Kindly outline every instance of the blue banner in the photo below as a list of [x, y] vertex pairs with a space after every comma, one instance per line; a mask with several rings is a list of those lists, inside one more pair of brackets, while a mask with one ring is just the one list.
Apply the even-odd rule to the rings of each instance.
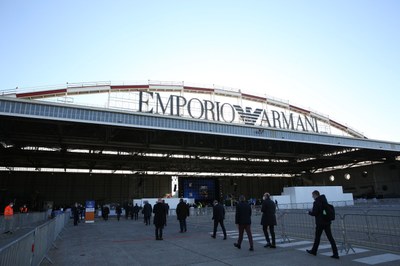
[[95, 208], [95, 201], [91, 200], [87, 200], [89, 201], [86, 201], [86, 208]]

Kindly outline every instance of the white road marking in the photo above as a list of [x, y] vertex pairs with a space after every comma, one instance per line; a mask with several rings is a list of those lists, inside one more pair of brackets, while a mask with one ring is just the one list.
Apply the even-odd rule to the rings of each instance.
[[393, 261], [400, 260], [400, 256], [398, 255], [393, 254], [389, 253], [385, 253], [385, 254], [371, 256], [357, 259], [353, 260], [354, 261], [371, 265], [379, 264], [380, 263], [389, 262]]
[[[359, 248], [354, 248], [355, 254], [351, 249], [347, 254], [346, 251], [342, 250], [343, 251], [339, 251], [339, 256], [344, 256], [356, 254], [362, 253], [370, 251], [370, 250]], [[330, 256], [332, 255], [332, 252], [323, 252], [325, 253], [321, 253], [321, 255]]]
[[293, 242], [281, 244], [277, 244], [278, 247], [284, 247], [282, 248], [289, 247], [303, 245], [307, 245], [312, 243], [314, 242], [308, 241], [300, 241], [298, 242]]
[[[324, 249], [331, 248], [331, 245], [329, 244], [322, 244], [324, 245], [319, 245], [318, 250]], [[306, 247], [297, 249], [297, 250], [302, 251], [311, 250], [312, 246], [308, 247]]]

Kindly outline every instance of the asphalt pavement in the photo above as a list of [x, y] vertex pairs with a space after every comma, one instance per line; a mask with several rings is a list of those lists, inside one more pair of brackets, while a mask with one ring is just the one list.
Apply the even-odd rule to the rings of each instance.
[[[332, 254], [329, 244], [322, 242], [317, 256], [312, 256], [304, 251], [312, 246], [312, 239], [290, 239], [290, 242], [277, 237], [277, 249], [264, 248], [265, 241], [258, 216], [253, 222], [252, 229], [254, 241], [254, 251], [249, 251], [249, 245], [246, 234], [240, 250], [232, 246], [237, 240], [238, 235], [235, 225], [230, 223], [226, 224], [228, 235], [227, 240], [223, 240], [221, 229], [218, 228], [216, 240], [210, 237], [213, 224], [210, 216], [192, 216], [188, 218], [188, 232], [180, 233], [179, 224], [175, 216], [169, 216], [167, 226], [164, 230], [163, 241], [155, 241], [155, 231], [153, 225], [145, 226], [141, 217], [138, 221], [123, 218], [118, 222], [114, 217], [107, 221], [98, 219], [92, 224], [82, 222], [74, 227], [71, 221], [55, 244], [56, 248], [52, 248], [48, 254], [48, 258], [52, 261], [53, 265], [205, 265], [209, 266], [220, 265], [294, 265], [298, 266], [305, 265], [359, 265], [400, 265], [400, 253], [362, 247], [355, 247], [355, 254], [352, 250], [348, 254], [341, 252], [339, 260], [330, 258]], [[51, 265], [50, 260], [44, 259], [41, 265]]]

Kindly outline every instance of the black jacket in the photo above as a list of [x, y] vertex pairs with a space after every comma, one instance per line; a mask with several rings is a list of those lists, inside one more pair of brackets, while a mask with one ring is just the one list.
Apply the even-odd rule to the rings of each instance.
[[212, 219], [216, 221], [219, 221], [224, 220], [225, 216], [225, 208], [220, 204], [218, 204], [213, 207], [213, 215]]
[[177, 218], [178, 220], [182, 220], [186, 219], [189, 215], [189, 209], [186, 203], [182, 202], [179, 202], [176, 209]]
[[276, 216], [276, 206], [274, 202], [270, 199], [267, 199], [263, 201], [262, 206], [261, 213], [262, 211], [261, 225], [267, 226], [273, 225], [277, 225]]
[[163, 203], [158, 202], [158, 203], [155, 204], [153, 208], [154, 218], [153, 222], [156, 227], [161, 227], [165, 226], [166, 222], [166, 209]]
[[145, 217], [150, 217], [152, 212], [152, 208], [151, 204], [147, 203], [145, 204], [144, 204], [142, 212], [143, 213]]
[[324, 225], [331, 224], [331, 222], [324, 219], [323, 214], [324, 207], [328, 204], [327, 200], [325, 196], [326, 195], [320, 195], [320, 196], [316, 198], [313, 204], [313, 208], [312, 211], [309, 211], [309, 215], [314, 216], [315, 216], [315, 221], [317, 226], [320, 225]]
[[252, 212], [251, 207], [247, 202], [239, 202], [236, 207], [235, 224], [244, 225], [250, 225], [251, 223], [251, 216]]

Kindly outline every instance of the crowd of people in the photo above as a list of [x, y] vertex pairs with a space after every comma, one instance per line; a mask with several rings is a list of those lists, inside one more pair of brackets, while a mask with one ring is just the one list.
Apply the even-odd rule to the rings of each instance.
[[[138, 220], [139, 212], [143, 213], [144, 223], [147, 227], [151, 225], [151, 218], [153, 214], [153, 223], [155, 227], [155, 240], [163, 240], [163, 230], [167, 223], [167, 217], [169, 213], [169, 206], [160, 197], [153, 207], [149, 202], [145, 201], [143, 206], [129, 204], [125, 206], [125, 213], [127, 220], [129, 216], [133, 219]], [[312, 195], [314, 202], [312, 210], [309, 211], [309, 215], [314, 216], [316, 225], [315, 237], [313, 247], [306, 252], [312, 255], [317, 255], [318, 248], [322, 232], [325, 232], [332, 248], [333, 254], [331, 257], [337, 259], [339, 258], [337, 247], [331, 231], [331, 221], [327, 216], [326, 212], [328, 204], [325, 195], [320, 195], [319, 191], [314, 191]], [[251, 221], [253, 201], [247, 201], [243, 194], [235, 204], [235, 222], [239, 234], [237, 242], [233, 246], [241, 250], [244, 232], [246, 232], [249, 244], [249, 250], [254, 252], [254, 244], [251, 229]], [[277, 224], [276, 212], [277, 208], [277, 200], [273, 201], [269, 193], [264, 193], [261, 203], [261, 212], [262, 214], [260, 223], [266, 240], [265, 248], [276, 249], [275, 227]], [[212, 202], [213, 213], [212, 211], [213, 229], [212, 238], [216, 239], [218, 226], [220, 226], [223, 234], [223, 240], [227, 240], [227, 232], [224, 224], [225, 216], [225, 206], [216, 200]], [[180, 233], [187, 233], [187, 225], [186, 220], [190, 213], [190, 207], [194, 206], [187, 203], [181, 198], [175, 210], [177, 219], [179, 221]], [[108, 206], [103, 206], [102, 211], [102, 216], [105, 221], [108, 220], [108, 216], [110, 211]], [[117, 205], [116, 210], [117, 219], [119, 222], [122, 212], [121, 205]], [[204, 205], [200, 203], [194, 207], [201, 209]], [[76, 214], [78, 211], [78, 205], [76, 205]]]
[[[322, 195], [316, 190], [311, 193], [314, 200], [313, 207], [309, 212], [309, 215], [314, 216], [316, 225], [314, 243], [311, 249], [306, 251], [310, 254], [315, 256], [317, 253], [322, 233], [325, 232], [331, 246], [333, 253], [332, 258], [339, 259], [338, 250], [331, 231], [331, 221], [335, 218], [329, 217], [329, 208], [334, 208], [329, 205], [325, 195]], [[143, 214], [143, 221], [146, 226], [150, 226], [152, 215], [155, 228], [155, 240], [163, 240], [163, 230], [167, 223], [167, 217], [169, 214], [169, 205], [159, 198], [154, 206], [147, 201], [141, 206], [130, 204], [125, 204], [125, 215], [126, 219], [138, 220], [139, 213]], [[254, 251], [253, 239], [251, 229], [252, 220], [251, 222], [252, 211], [251, 204], [246, 200], [244, 196], [240, 196], [235, 209], [235, 223], [239, 233], [237, 242], [233, 246], [241, 250], [244, 233], [245, 231], [249, 241], [249, 250]], [[276, 214], [277, 202], [272, 200], [269, 193], [265, 193], [262, 200], [261, 209], [262, 214], [260, 223], [266, 240], [265, 248], [276, 248], [275, 227], [277, 224]], [[212, 238], [216, 239], [218, 226], [220, 226], [223, 234], [223, 240], [227, 240], [227, 232], [224, 224], [225, 216], [225, 206], [216, 200], [212, 202], [213, 213], [212, 211], [213, 229]], [[181, 198], [175, 209], [177, 220], [179, 221], [180, 233], [187, 233], [187, 228], [186, 218], [190, 215], [190, 205]], [[13, 207], [15, 203], [11, 202], [4, 208], [5, 224], [5, 233], [12, 233], [12, 223], [14, 212]], [[79, 220], [84, 218], [84, 212], [85, 208], [81, 204], [75, 203], [71, 210], [74, 220], [74, 226], [78, 225]], [[109, 206], [104, 205], [101, 209], [102, 218], [107, 222], [110, 212]], [[115, 209], [118, 222], [122, 214], [122, 208], [118, 203]], [[26, 205], [20, 207], [20, 213], [27, 213], [28, 209]]]

